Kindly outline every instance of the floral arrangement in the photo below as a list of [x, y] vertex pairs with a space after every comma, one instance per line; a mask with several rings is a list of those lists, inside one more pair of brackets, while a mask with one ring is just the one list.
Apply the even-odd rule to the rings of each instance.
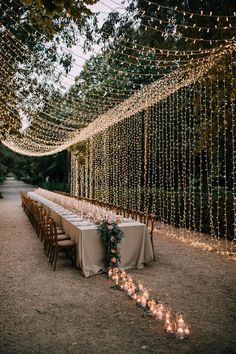
[[142, 308], [145, 312], [146, 316], [149, 316], [158, 321], [162, 322], [166, 332], [174, 334], [176, 338], [181, 340], [189, 337], [190, 333], [190, 327], [186, 320], [184, 313], [175, 313], [169, 308], [167, 304], [163, 304], [158, 300], [154, 298], [151, 298], [148, 289], [145, 288], [142, 283], [136, 281], [128, 274], [123, 270], [113, 267], [108, 270], [108, 276], [116, 283], [116, 288], [125, 291], [129, 297], [137, 306]]
[[97, 225], [97, 229], [100, 234], [104, 244], [105, 252], [105, 266], [112, 269], [118, 267], [120, 260], [119, 244], [121, 241], [124, 235], [122, 230], [118, 227], [119, 219], [112, 220], [106, 218], [102, 220], [98, 220], [96, 223]]

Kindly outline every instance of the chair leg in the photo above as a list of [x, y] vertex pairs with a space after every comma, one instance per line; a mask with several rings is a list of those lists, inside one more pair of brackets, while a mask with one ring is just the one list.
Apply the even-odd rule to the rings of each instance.
[[56, 266], [58, 255], [58, 249], [57, 247], [55, 251], [55, 255], [53, 269], [55, 272]]
[[153, 236], [152, 234], [150, 235], [152, 247], [153, 253], [153, 258], [155, 262], [156, 260], [154, 249]]
[[47, 254], [49, 241], [49, 237], [48, 236], [47, 231], [43, 230], [44, 245], [44, 249], [46, 256]]
[[53, 262], [55, 255], [55, 248], [52, 244], [50, 247], [49, 260], [52, 265], [53, 263]]
[[40, 228], [40, 239], [42, 243], [44, 240], [44, 234], [43, 225], [41, 225]]
[[50, 240], [48, 240], [47, 247], [47, 252], [46, 253], [47, 257], [51, 258], [50, 257], [51, 249], [51, 244]]

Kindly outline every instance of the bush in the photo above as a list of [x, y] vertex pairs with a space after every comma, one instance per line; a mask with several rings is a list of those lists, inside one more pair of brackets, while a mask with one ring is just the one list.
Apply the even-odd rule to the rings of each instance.
[[8, 172], [6, 166], [0, 163], [0, 184], [4, 181], [6, 177]]
[[52, 191], [60, 191], [64, 192], [69, 193], [70, 191], [69, 185], [65, 183], [61, 183], [47, 182], [43, 182], [38, 184], [39, 187]]

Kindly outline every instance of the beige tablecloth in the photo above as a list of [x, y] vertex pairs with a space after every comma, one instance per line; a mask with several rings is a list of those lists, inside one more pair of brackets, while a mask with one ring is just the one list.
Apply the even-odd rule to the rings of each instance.
[[[80, 268], [85, 277], [89, 277], [102, 271], [106, 271], [104, 264], [104, 247], [101, 238], [96, 229], [96, 225], [92, 224], [88, 225], [83, 225], [87, 220], [82, 221], [80, 217], [34, 192], [28, 192], [28, 195], [33, 199], [41, 203], [49, 212], [58, 225], [62, 227], [66, 234], [70, 236], [70, 238], [76, 242], [76, 250], [77, 257], [76, 262], [76, 266]], [[118, 225], [124, 231], [124, 236], [121, 242], [120, 247], [121, 261], [120, 268], [124, 269], [137, 268], [137, 269], [142, 268], [144, 264], [149, 264], [153, 259], [153, 253], [150, 239], [146, 225], [134, 221], [132, 222], [124, 222]]]

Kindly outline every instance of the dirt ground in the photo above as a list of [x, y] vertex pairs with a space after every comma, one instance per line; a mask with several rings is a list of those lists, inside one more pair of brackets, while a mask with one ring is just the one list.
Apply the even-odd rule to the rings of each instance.
[[141, 280], [147, 288], [152, 289], [150, 294], [167, 302], [174, 311], [184, 311], [193, 331], [190, 338], [180, 341], [170, 334], [164, 333], [163, 326], [158, 322], [144, 317], [144, 312], [133, 303], [124, 292], [111, 289], [112, 282], [101, 274], [85, 279], [79, 270], [72, 267], [71, 262], [61, 257], [56, 272], [53, 272], [43, 251], [42, 246], [20, 205], [19, 191], [33, 188], [15, 180], [7, 180], [0, 188], [4, 197], [0, 203], [0, 353], [99, 353], [184, 353], [225, 354], [236, 353], [236, 262], [220, 255], [193, 248], [167, 236], [164, 230], [157, 232], [154, 240], [157, 259], [154, 264], [141, 270], [129, 271], [137, 280]]

